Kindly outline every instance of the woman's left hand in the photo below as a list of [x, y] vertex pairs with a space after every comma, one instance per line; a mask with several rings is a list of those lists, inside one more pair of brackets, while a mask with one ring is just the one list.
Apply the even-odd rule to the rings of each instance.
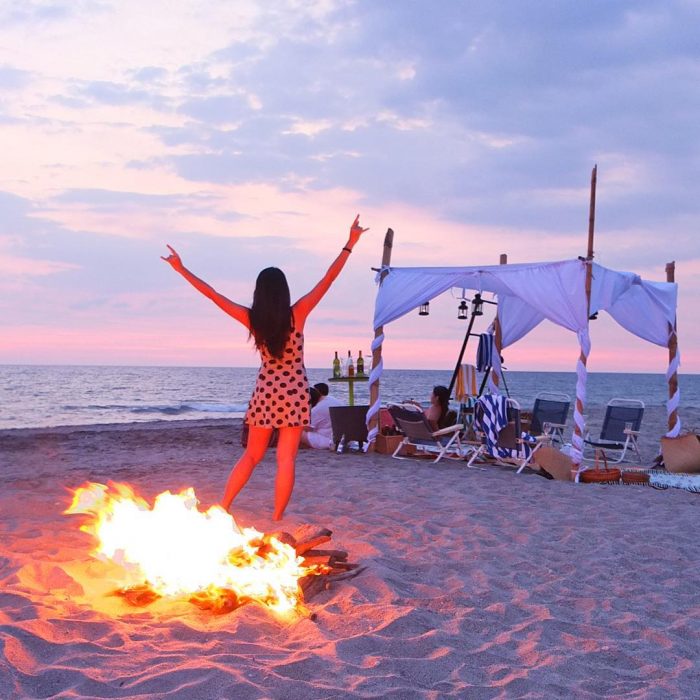
[[363, 233], [370, 229], [368, 228], [364, 228], [360, 226], [359, 217], [359, 213], [355, 219], [352, 225], [350, 230], [349, 243], [350, 247], [354, 246], [360, 238]]

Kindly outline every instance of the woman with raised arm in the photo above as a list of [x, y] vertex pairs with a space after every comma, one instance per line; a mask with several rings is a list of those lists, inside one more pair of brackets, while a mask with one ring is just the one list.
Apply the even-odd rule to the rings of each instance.
[[261, 357], [261, 367], [245, 419], [249, 427], [247, 448], [229, 475], [221, 505], [227, 510], [265, 454], [274, 428], [279, 428], [273, 520], [281, 520], [293, 490], [295, 474], [295, 460], [304, 426], [308, 425], [310, 416], [308, 383], [303, 360], [303, 331], [307, 317], [324, 296], [345, 265], [354, 246], [366, 230], [360, 226], [358, 215], [352, 225], [347, 242], [324, 276], [310, 292], [291, 305], [289, 289], [285, 275], [280, 269], [272, 267], [262, 270], [257, 277], [251, 308], [240, 305], [223, 296], [185, 267], [176, 251], [168, 245], [171, 254], [163, 258], [193, 286], [228, 314], [246, 327]]

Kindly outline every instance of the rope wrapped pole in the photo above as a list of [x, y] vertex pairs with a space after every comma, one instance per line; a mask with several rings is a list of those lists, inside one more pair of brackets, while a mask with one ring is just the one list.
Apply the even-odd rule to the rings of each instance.
[[[669, 325], [668, 347], [669, 357], [669, 365], [667, 373], [668, 387], [668, 392], [669, 398], [667, 402], [668, 422], [668, 428], [667, 437], [676, 437], [680, 434], [681, 426], [681, 422], [678, 413], [678, 407], [680, 400], [680, 396], [677, 371], [680, 363], [680, 356], [678, 351], [677, 332], [677, 322], [674, 318], [674, 323]], [[668, 283], [675, 283], [675, 260], [666, 264], [666, 277]]]
[[585, 284], [586, 304], [586, 326], [584, 331], [579, 332], [580, 355], [577, 364], [577, 374], [576, 397], [574, 412], [574, 431], [572, 437], [572, 459], [578, 473], [582, 462], [585, 428], [584, 412], [586, 399], [587, 360], [590, 350], [589, 322], [592, 280], [592, 263], [594, 256], [594, 238], [597, 168], [595, 164], [591, 175], [587, 253], [585, 260], [586, 266]]
[[[376, 437], [378, 433], [380, 402], [379, 390], [380, 384], [379, 380], [383, 370], [382, 345], [384, 339], [383, 326], [378, 326], [375, 330], [374, 338], [372, 342], [372, 367], [369, 379], [370, 403], [366, 418], [368, 432], [369, 450], [373, 450]], [[388, 227], [384, 241], [381, 268], [379, 276], [379, 285], [381, 285], [384, 278], [388, 273], [388, 268], [390, 264], [393, 245], [394, 231]]]
[[[492, 360], [492, 366], [490, 374], [490, 380], [488, 384], [491, 393], [500, 393], [499, 387], [502, 369], [500, 360], [502, 351], [502, 334], [500, 322], [498, 316], [498, 306], [492, 326], [494, 333], [494, 356]], [[500, 254], [499, 265], [506, 265], [508, 261], [507, 254]]]

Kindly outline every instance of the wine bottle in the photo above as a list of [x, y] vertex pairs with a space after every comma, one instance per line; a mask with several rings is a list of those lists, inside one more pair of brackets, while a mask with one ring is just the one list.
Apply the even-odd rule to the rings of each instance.
[[362, 355], [362, 351], [360, 350], [359, 350], [359, 354], [357, 359], [356, 368], [357, 375], [364, 375], [364, 359]]
[[332, 366], [333, 370], [332, 374], [334, 379], [337, 379], [341, 377], [341, 363], [336, 350], [335, 352], [335, 356], [332, 362]]
[[355, 375], [355, 370], [350, 350], [348, 350], [348, 355], [346, 369], [346, 373], [349, 378]]

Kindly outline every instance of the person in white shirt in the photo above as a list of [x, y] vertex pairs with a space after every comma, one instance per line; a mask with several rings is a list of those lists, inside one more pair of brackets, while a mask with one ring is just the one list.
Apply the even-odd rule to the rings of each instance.
[[319, 383], [310, 388], [311, 400], [311, 410], [310, 425], [304, 429], [301, 439], [302, 445], [316, 449], [333, 449], [333, 435], [329, 409], [334, 406], [342, 406], [342, 402], [334, 397], [328, 395], [328, 385], [324, 383]]

